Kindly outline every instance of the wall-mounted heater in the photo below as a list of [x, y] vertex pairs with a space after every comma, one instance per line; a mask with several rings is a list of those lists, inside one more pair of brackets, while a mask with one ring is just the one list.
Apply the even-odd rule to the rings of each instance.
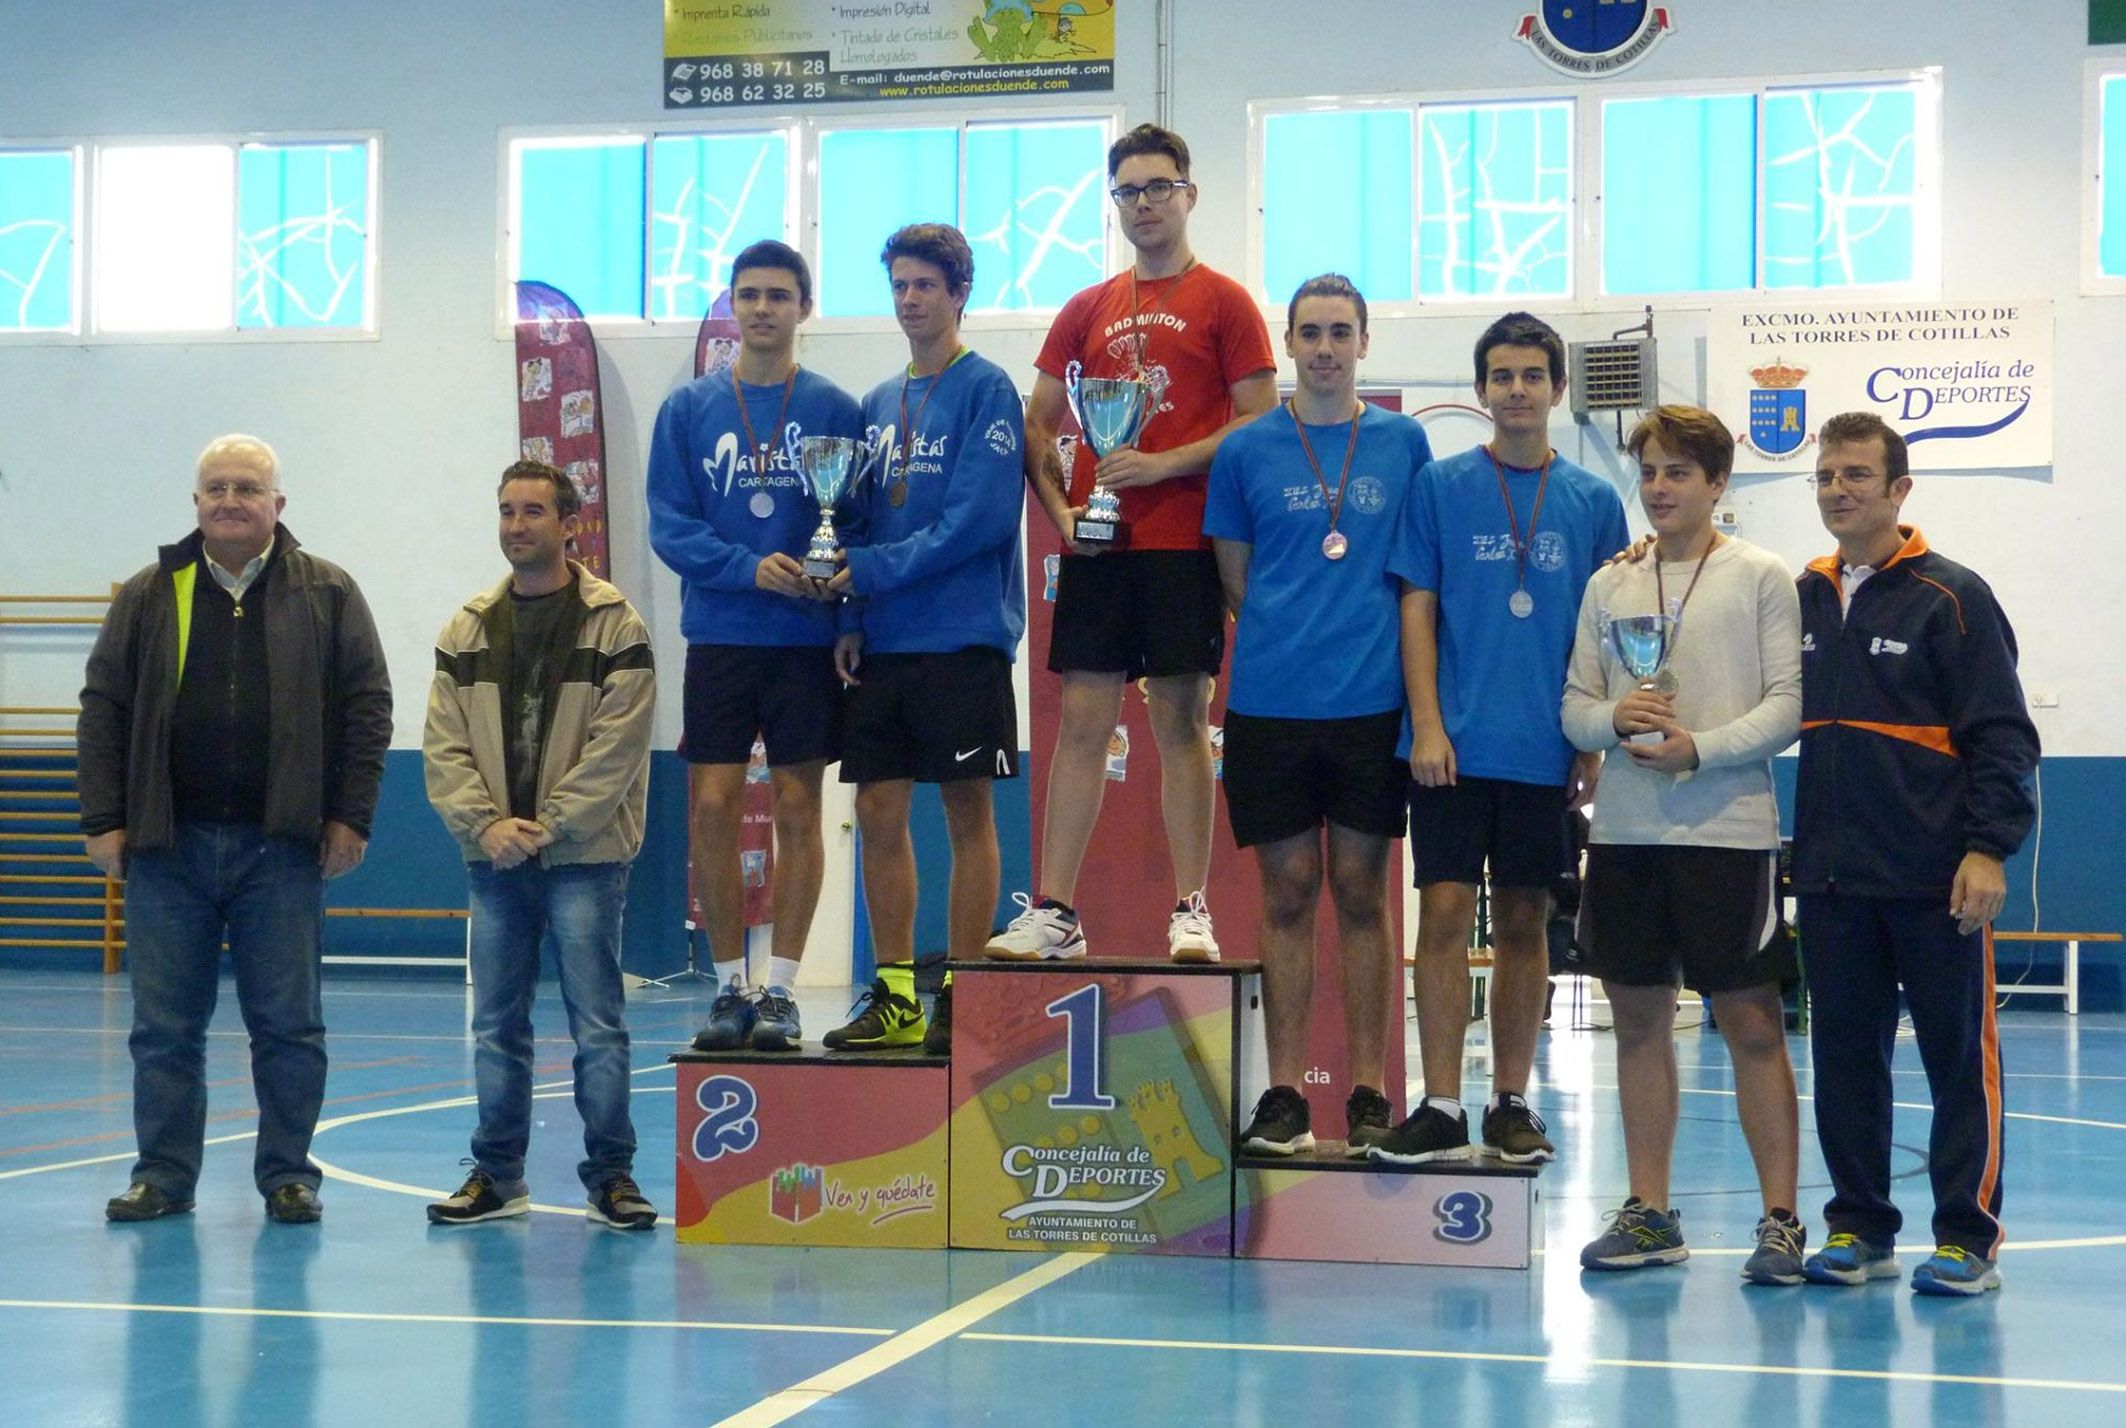
[[1594, 412], [1614, 411], [1619, 451], [1624, 449], [1623, 411], [1644, 411], [1657, 404], [1657, 353], [1651, 306], [1647, 306], [1644, 323], [1615, 332], [1609, 341], [1568, 343], [1569, 385], [1572, 412], [1576, 420], [1587, 423]]

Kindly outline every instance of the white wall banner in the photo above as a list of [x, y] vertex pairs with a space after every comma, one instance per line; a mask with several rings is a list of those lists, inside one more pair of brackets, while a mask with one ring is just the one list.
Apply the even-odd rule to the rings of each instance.
[[2053, 310], [2050, 301], [1985, 303], [1899, 301], [1866, 306], [1721, 308], [1710, 313], [1707, 342], [1707, 403], [1737, 433], [1736, 470], [1741, 473], [1812, 469], [1820, 424], [1832, 415], [1849, 410], [1872, 410], [1906, 438], [1914, 470], [1953, 471], [2050, 467], [2053, 459]]

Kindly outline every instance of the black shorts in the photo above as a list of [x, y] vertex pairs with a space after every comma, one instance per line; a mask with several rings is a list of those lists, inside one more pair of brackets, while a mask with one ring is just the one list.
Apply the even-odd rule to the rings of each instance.
[[1064, 555], [1061, 559], [1048, 659], [1050, 672], [1119, 672], [1127, 682], [1140, 678], [1201, 674], [1216, 677], [1223, 663], [1227, 615], [1215, 561], [1210, 551], [1118, 551], [1094, 556]]
[[756, 738], [764, 739], [769, 766], [779, 767], [840, 758], [843, 693], [830, 647], [689, 645], [684, 671], [682, 757], [695, 764], [747, 764]]
[[1442, 882], [1481, 884], [1487, 868], [1492, 886], [1549, 889], [1570, 867], [1565, 788], [1463, 775], [1453, 785], [1430, 787], [1410, 783], [1410, 854], [1416, 887]]
[[1361, 833], [1392, 839], [1402, 834], [1407, 765], [1395, 755], [1403, 711], [1347, 718], [1308, 719], [1253, 716], [1229, 711], [1225, 719], [1223, 776], [1229, 820], [1237, 846], [1246, 847], [1275, 842], [1309, 832], [1328, 822]]
[[1577, 935], [1593, 971], [1604, 980], [1627, 986], [1685, 986], [1701, 994], [1784, 984], [1797, 970], [1776, 891], [1776, 854], [1770, 851], [1689, 846], [1595, 844], [1589, 848]]
[[860, 682], [848, 691], [841, 782], [863, 784], [902, 779], [939, 784], [975, 778], [1015, 777], [1017, 773], [1017, 719], [1010, 660], [1003, 651], [982, 645], [945, 653], [865, 654], [857, 670]]

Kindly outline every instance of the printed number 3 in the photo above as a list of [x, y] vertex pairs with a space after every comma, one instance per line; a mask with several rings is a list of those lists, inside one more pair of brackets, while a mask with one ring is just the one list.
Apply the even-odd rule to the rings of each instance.
[[1443, 1241], [1460, 1244], [1476, 1244], [1488, 1238], [1492, 1228], [1490, 1217], [1493, 1202], [1489, 1197], [1477, 1192], [1462, 1190], [1443, 1195], [1435, 1204], [1434, 1213], [1440, 1222], [1434, 1229], [1434, 1236]]

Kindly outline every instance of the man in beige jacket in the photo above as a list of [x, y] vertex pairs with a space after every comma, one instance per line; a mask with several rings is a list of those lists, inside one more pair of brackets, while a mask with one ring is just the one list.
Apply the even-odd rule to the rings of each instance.
[[474, 1169], [458, 1192], [427, 1208], [431, 1224], [462, 1225], [527, 1213], [531, 1202], [523, 1174], [531, 1107], [532, 1035], [530, 1016], [544, 938], [552, 934], [563, 995], [575, 1044], [575, 1101], [584, 1123], [586, 1157], [579, 1166], [592, 1221], [623, 1229], [649, 1229], [657, 1216], [631, 1176], [636, 1140], [629, 1112], [630, 1057], [619, 956], [628, 871], [643, 837], [654, 690], [651, 651], [645, 625], [621, 592], [566, 556], [579, 524], [580, 495], [563, 472], [526, 460], [506, 469], [498, 491], [500, 542], [512, 575], [456, 612], [440, 634], [423, 741], [427, 789], [432, 804], [462, 849], [468, 864], [478, 1124], [471, 1141]]

